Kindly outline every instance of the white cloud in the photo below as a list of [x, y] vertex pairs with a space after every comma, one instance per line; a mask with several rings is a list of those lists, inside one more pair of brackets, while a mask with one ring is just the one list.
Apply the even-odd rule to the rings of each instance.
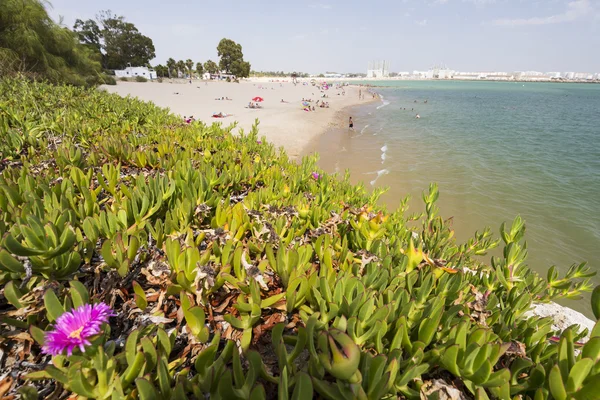
[[320, 3], [318, 4], [313, 4], [309, 5], [310, 8], [314, 8], [327, 9], [327, 10], [332, 8], [332, 6], [328, 4], [324, 4]]
[[589, 0], [576, 0], [568, 3], [566, 11], [564, 13], [541, 17], [536, 17], [516, 19], [498, 19], [493, 21], [493, 25], [506, 26], [541, 25], [571, 22], [590, 14], [593, 12], [593, 8]]
[[423, 19], [425, 20], [415, 21], [415, 22], [417, 25], [422, 26], [426, 26], [427, 24], [427, 19]]

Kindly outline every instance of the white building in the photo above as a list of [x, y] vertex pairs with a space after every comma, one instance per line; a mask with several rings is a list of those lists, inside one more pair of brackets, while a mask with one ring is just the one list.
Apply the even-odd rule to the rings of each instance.
[[123, 70], [115, 70], [115, 77], [135, 78], [137, 76], [141, 76], [148, 79], [156, 79], [157, 76], [155, 71], [146, 67], [133, 67], [129, 66]]
[[426, 78], [429, 79], [449, 79], [453, 78], [454, 72], [454, 71], [442, 66], [433, 66], [435, 67], [429, 69], [426, 74]]
[[375, 61], [369, 63], [367, 73], [367, 78], [382, 78], [389, 77], [389, 71], [390, 65], [388, 61]]
[[574, 79], [583, 80], [589, 80], [593, 79], [593, 75], [588, 73], [582, 72], [575, 73], [574, 78]]

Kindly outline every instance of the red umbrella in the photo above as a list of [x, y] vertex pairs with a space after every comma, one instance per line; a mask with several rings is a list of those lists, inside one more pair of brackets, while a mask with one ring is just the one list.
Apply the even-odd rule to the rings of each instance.
[[252, 101], [257, 102], [262, 102], [265, 100], [261, 97], [256, 97], [252, 99]]

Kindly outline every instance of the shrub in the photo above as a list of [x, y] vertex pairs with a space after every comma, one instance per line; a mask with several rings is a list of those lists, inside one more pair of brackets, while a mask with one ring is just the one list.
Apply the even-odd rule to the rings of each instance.
[[163, 78], [158, 78], [155, 80], [159, 83], [162, 83], [163, 82]]
[[123, 81], [125, 82], [130, 80], [126, 77], [121, 77], [120, 76], [119, 81]]
[[[392, 213], [377, 205], [382, 189], [371, 192], [318, 170], [315, 155], [296, 163], [259, 137], [257, 124], [245, 135], [233, 136], [228, 128], [187, 123], [150, 103], [93, 90], [9, 80], [0, 82], [0, 116], [9, 115], [2, 128], [0, 191], [0, 315], [3, 331], [4, 366], [21, 379], [5, 380], [4, 395], [17, 393], [29, 400], [53, 391], [89, 398], [283, 398], [441, 398], [446, 390], [462, 391], [467, 399], [595, 399], [600, 381], [600, 322], [584, 346], [576, 326], [557, 333], [549, 319], [524, 316], [532, 302], [577, 296], [590, 288], [588, 280], [593, 273], [583, 264], [573, 266], [563, 278], [551, 267], [545, 280], [526, 267], [525, 223], [519, 218], [500, 229], [500, 241], [486, 228], [464, 243], [458, 243], [448, 221], [440, 217], [436, 203], [439, 193], [434, 184], [423, 194], [425, 213], [407, 216], [407, 199]], [[501, 242], [505, 250], [488, 263], [483, 256]], [[85, 316], [88, 330], [72, 324], [66, 314]], [[85, 352], [76, 347], [62, 351], [63, 343], [81, 344]], [[94, 301], [100, 315], [84, 312]], [[598, 290], [591, 299], [600, 304]]]
[[109, 75], [106, 75], [106, 74], [102, 76], [103, 83], [107, 85], [116, 85], [117, 83], [114, 77]]
[[136, 76], [135, 79], [136, 82], [147, 82], [147, 78], [146, 78], [142, 76]]

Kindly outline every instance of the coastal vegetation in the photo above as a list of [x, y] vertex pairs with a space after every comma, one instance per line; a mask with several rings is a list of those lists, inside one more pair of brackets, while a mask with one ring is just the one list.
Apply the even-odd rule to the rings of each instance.
[[31, 79], [46, 80], [56, 83], [66, 83], [74, 85], [93, 85], [104, 82], [99, 55], [89, 47], [79, 44], [76, 34], [66, 28], [55, 23], [49, 16], [43, 4], [38, 0], [6, 0], [2, 2], [0, 17], [0, 76], [4, 77], [20, 75]]
[[219, 65], [220, 70], [230, 74], [232, 74], [239, 78], [244, 78], [249, 76], [251, 66], [249, 62], [245, 61], [243, 57], [242, 46], [230, 39], [224, 38], [218, 43], [217, 52], [220, 58]]
[[307, 78], [310, 76], [308, 73], [298, 72], [300, 73], [295, 72], [273, 71], [251, 71], [250, 74], [253, 77], [290, 77], [303, 78]]
[[84, 21], [77, 19], [74, 25], [74, 30], [77, 34], [81, 42], [98, 54], [104, 69], [123, 69], [129, 65], [134, 66], [146, 66], [155, 56], [155, 50], [152, 39], [140, 33], [134, 24], [127, 22], [123, 16], [118, 16], [107, 10], [99, 13], [95, 19], [89, 19]]
[[[425, 212], [409, 214], [406, 199], [393, 211], [376, 205], [382, 189], [371, 192], [340, 177], [319, 171], [314, 155], [296, 163], [259, 136], [258, 122], [250, 131], [232, 135], [233, 126], [187, 122], [151, 104], [94, 90], [7, 78], [0, 85], [0, 191], [0, 346], [0, 396], [20, 394], [23, 399], [66, 398], [72, 393], [82, 398], [179, 399], [195, 398], [234, 399], [329, 399], [432, 398], [562, 400], [594, 399], [600, 389], [600, 322], [590, 333], [571, 326], [562, 332], [555, 331], [549, 318], [525, 317], [532, 303], [575, 297], [592, 289], [588, 280], [593, 274], [585, 264], [573, 265], [563, 277], [552, 267], [545, 278], [528, 269], [524, 222], [518, 217], [499, 229], [499, 239], [489, 228], [478, 232], [463, 244], [456, 241], [450, 220], [444, 219], [436, 205], [439, 194], [436, 184], [423, 194]], [[592, 309], [600, 318], [600, 288], [592, 295]], [[487, 251], [502, 246], [502, 255], [488, 258]]]
[[217, 50], [220, 59], [218, 64], [210, 59], [203, 64], [200, 62], [195, 62], [191, 59], [176, 61], [172, 58], [167, 59], [165, 66], [159, 64], [154, 68], [158, 77], [191, 77], [196, 76], [200, 79], [205, 71], [211, 74], [218, 74], [221, 72], [228, 74], [232, 74], [239, 78], [245, 78], [249, 76], [250, 72], [250, 63], [243, 59], [242, 46], [229, 39], [224, 38], [218, 43]]

